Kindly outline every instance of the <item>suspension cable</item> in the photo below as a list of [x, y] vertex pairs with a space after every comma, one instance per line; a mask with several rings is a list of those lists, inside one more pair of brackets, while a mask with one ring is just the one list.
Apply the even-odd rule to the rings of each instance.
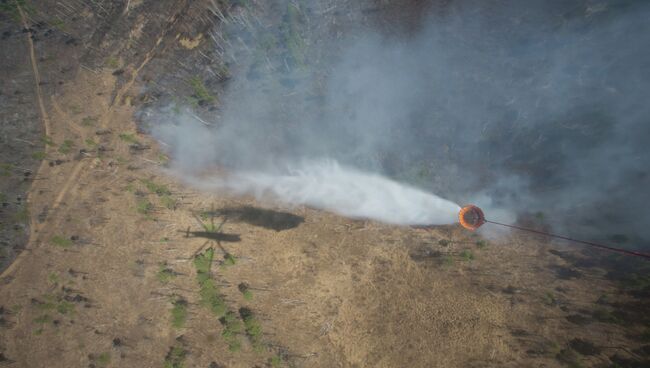
[[505, 224], [500, 222], [492, 221], [486, 219], [485, 222], [510, 228], [518, 229], [519, 230], [538, 234], [565, 240], [586, 245], [592, 247], [619, 253], [629, 255], [640, 257], [650, 261], [650, 254], [646, 253], [628, 250], [620, 248], [612, 247], [600, 244], [576, 239], [546, 232], [514, 225]]

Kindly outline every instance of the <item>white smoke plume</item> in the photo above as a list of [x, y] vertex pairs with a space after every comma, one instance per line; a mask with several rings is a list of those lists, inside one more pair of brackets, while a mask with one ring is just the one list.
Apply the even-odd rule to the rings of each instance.
[[393, 181], [379, 175], [360, 171], [344, 167], [333, 161], [319, 161], [313, 162], [305, 161], [298, 165], [288, 167], [285, 174], [272, 174], [261, 172], [241, 172], [228, 176], [193, 178], [189, 182], [203, 189], [227, 191], [237, 194], [251, 194], [262, 200], [273, 199], [289, 205], [304, 205], [333, 212], [347, 217], [359, 219], [371, 219], [391, 224], [412, 225], [450, 224], [456, 222], [460, 207], [454, 203], [410, 186]]

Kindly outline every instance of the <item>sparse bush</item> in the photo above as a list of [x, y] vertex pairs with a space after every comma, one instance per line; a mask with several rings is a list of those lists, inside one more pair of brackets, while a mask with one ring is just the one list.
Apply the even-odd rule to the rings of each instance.
[[98, 144], [91, 138], [87, 138], [84, 142], [89, 148], [93, 148], [97, 147]]
[[155, 194], [159, 196], [167, 196], [171, 195], [171, 191], [168, 188], [168, 187], [162, 184], [158, 184], [150, 180], [145, 179], [140, 181], [146, 187], [148, 191]]
[[228, 345], [231, 351], [239, 351], [241, 348], [241, 343], [238, 336], [242, 331], [242, 323], [234, 312], [228, 311], [220, 320], [224, 328], [222, 332], [222, 336]]
[[553, 293], [551, 292], [547, 292], [544, 296], [544, 301], [546, 305], [552, 306], [556, 305], [557, 302], [555, 297]]
[[471, 261], [475, 259], [475, 257], [473, 253], [472, 252], [468, 250], [465, 250], [461, 252], [460, 256], [466, 261]]
[[81, 125], [84, 126], [88, 127], [93, 126], [97, 123], [97, 117], [95, 116], [85, 116], [81, 121]]
[[3, 163], [1, 164], [0, 165], [0, 175], [7, 177], [11, 176], [11, 173], [13, 169], [13, 165], [9, 163]]
[[641, 341], [646, 342], [650, 342], [650, 328], [647, 328], [641, 335]]
[[164, 364], [164, 368], [184, 368], [184, 361], [188, 352], [182, 347], [178, 346], [175, 346], [170, 348], [165, 358]]
[[45, 314], [33, 319], [34, 323], [40, 324], [44, 324], [52, 322], [52, 317], [46, 314]]
[[597, 309], [592, 312], [592, 317], [600, 322], [605, 323], [619, 324], [623, 322], [622, 321], [618, 316], [611, 312], [605, 309]]
[[193, 97], [196, 101], [195, 105], [202, 103], [211, 103], [215, 101], [215, 97], [212, 95], [203, 82], [197, 75], [189, 80], [189, 83], [193, 90]]
[[49, 146], [54, 146], [55, 144], [51, 137], [50, 137], [46, 135], [42, 137], [41, 141], [45, 144]]
[[156, 275], [157, 279], [162, 283], [167, 283], [176, 277], [176, 273], [171, 269], [166, 266], [165, 264], [161, 264], [158, 272]]
[[110, 353], [106, 352], [103, 352], [98, 355], [96, 359], [97, 364], [104, 366], [110, 363], [111, 358]]
[[452, 266], [454, 264], [454, 260], [452, 256], [450, 255], [446, 255], [443, 259], [443, 264], [446, 266]]
[[477, 248], [481, 249], [486, 247], [488, 245], [487, 241], [483, 240], [479, 240], [475, 242], [477, 243], [476, 244]]
[[173, 302], [173, 307], [171, 312], [172, 316], [172, 326], [175, 328], [182, 328], [186, 322], [187, 316], [187, 301], [180, 297]]
[[227, 267], [232, 266], [236, 264], [236, 257], [229, 253], [226, 253], [224, 256], [224, 261], [222, 262], [222, 266], [225, 267]]
[[121, 133], [120, 135], [119, 133], [119, 138], [123, 141], [127, 143], [134, 144], [139, 144], [139, 142], [133, 133]]
[[45, 301], [37, 304], [37, 309], [44, 311], [55, 311], [59, 313], [64, 315], [71, 314], [74, 310], [75, 306], [70, 302], [66, 300], [60, 295], [46, 295], [43, 297]]
[[117, 69], [119, 66], [119, 61], [116, 57], [110, 56], [112, 57], [107, 58], [106, 62], [106, 66], [110, 67], [108, 68]]
[[283, 362], [280, 356], [276, 355], [270, 358], [269, 359], [269, 365], [273, 368], [278, 368], [282, 367], [283, 363]]
[[449, 240], [445, 239], [440, 239], [438, 242], [439, 245], [443, 247], [447, 247], [451, 242]]
[[44, 160], [47, 156], [48, 155], [44, 152], [42, 151], [38, 151], [32, 153], [31, 157], [36, 160]]
[[170, 210], [174, 210], [176, 209], [178, 205], [178, 201], [176, 199], [169, 195], [164, 195], [160, 197], [161, 204], [166, 208]]
[[255, 318], [251, 310], [247, 308], [240, 308], [239, 313], [244, 323], [245, 331], [251, 343], [255, 349], [262, 349], [262, 329], [260, 324]]
[[24, 207], [23, 207], [15, 213], [13, 217], [16, 222], [21, 223], [25, 223], [29, 221], [29, 212], [26, 206]]
[[69, 238], [65, 238], [61, 236], [53, 236], [50, 242], [57, 246], [64, 248], [69, 248], [74, 243]]
[[153, 209], [154, 208], [153, 204], [146, 199], [141, 199], [137, 201], [136, 207], [136, 211], [141, 214], [145, 215], [149, 215]]
[[55, 285], [59, 283], [59, 277], [56, 273], [52, 272], [48, 274], [48, 281]]
[[74, 142], [70, 140], [64, 140], [64, 142], [59, 146], [58, 151], [60, 153], [65, 154], [69, 153], [74, 145]]
[[248, 284], [246, 283], [240, 283], [238, 286], [238, 290], [241, 292], [245, 299], [249, 301], [253, 299], [253, 295]]

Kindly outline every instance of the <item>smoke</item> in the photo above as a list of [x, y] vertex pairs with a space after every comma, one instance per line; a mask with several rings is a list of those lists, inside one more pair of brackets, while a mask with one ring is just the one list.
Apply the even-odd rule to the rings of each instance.
[[372, 219], [391, 224], [406, 225], [448, 224], [456, 222], [460, 207], [454, 203], [423, 191], [388, 179], [384, 177], [344, 167], [333, 161], [320, 161], [316, 162], [304, 162], [294, 167], [288, 167], [286, 174], [270, 174], [262, 172], [239, 172], [229, 176], [195, 179], [194, 184], [200, 188], [211, 190], [225, 190], [238, 194], [252, 194], [261, 200], [273, 199], [292, 205], [305, 205], [330, 211], [351, 218]]
[[[448, 222], [452, 204], [417, 191], [414, 187], [462, 203], [485, 204], [487, 217], [534, 219], [565, 233], [600, 240], [650, 244], [649, 216], [643, 207], [648, 200], [650, 153], [648, 146], [650, 106], [647, 102], [650, 71], [650, 42], [649, 3], [642, 1], [458, 1], [444, 8], [434, 7], [410, 33], [386, 35], [386, 13], [375, 23], [361, 5], [336, 2], [343, 9], [329, 12], [331, 1], [315, 1], [278, 4], [257, 12], [269, 17], [255, 26], [225, 25], [216, 39], [240, 40], [213, 45], [227, 59], [232, 77], [220, 97], [220, 111], [207, 119], [213, 126], [202, 126], [190, 114], [155, 114], [152, 133], [167, 144], [174, 160], [173, 167], [187, 176], [215, 164], [232, 172], [227, 187], [239, 193], [266, 193], [291, 204], [303, 203], [357, 218], [378, 212], [377, 219], [391, 223]], [[422, 211], [422, 204], [431, 204], [430, 214]], [[404, 197], [414, 201], [398, 203]]]

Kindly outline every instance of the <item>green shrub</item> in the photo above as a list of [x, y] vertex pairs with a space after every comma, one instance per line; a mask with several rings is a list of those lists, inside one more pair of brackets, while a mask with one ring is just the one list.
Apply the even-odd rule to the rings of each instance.
[[226, 311], [226, 306], [225, 302], [221, 296], [218, 288], [210, 276], [210, 272], [214, 255], [214, 248], [210, 248], [202, 253], [197, 255], [194, 260], [194, 264], [197, 274], [197, 278], [200, 288], [199, 292], [201, 304], [209, 308], [212, 313], [218, 317], [221, 317]]

